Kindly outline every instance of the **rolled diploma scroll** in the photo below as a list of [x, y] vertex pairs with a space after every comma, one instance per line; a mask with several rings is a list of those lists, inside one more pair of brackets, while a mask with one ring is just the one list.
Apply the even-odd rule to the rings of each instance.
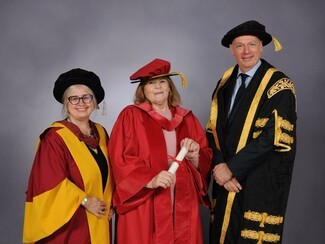
[[[188, 149], [186, 147], [182, 147], [177, 156], [176, 155], [176, 159], [177, 161], [181, 161], [183, 160], [185, 156], [188, 151]], [[179, 166], [179, 163], [177, 162], [172, 162], [172, 163], [168, 171], [169, 172], [175, 174]]]

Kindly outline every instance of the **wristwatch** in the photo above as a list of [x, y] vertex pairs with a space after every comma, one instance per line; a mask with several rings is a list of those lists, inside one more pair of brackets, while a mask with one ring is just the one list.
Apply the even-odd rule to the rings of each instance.
[[86, 206], [84, 205], [88, 202], [88, 198], [86, 197], [82, 200], [81, 205], [84, 206]]

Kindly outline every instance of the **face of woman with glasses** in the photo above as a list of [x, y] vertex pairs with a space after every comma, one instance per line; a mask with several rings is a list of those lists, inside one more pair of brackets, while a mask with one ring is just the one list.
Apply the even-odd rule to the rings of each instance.
[[71, 85], [66, 91], [65, 97], [67, 114], [71, 118], [69, 119], [82, 120], [88, 120], [91, 114], [94, 110], [96, 106], [95, 99], [92, 90], [88, 87], [84, 85]]

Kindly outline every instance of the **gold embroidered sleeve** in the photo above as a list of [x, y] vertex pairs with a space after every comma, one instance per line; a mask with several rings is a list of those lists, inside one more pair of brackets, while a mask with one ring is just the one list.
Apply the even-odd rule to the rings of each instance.
[[273, 96], [279, 92], [283, 90], [291, 90], [294, 95], [296, 96], [295, 88], [292, 81], [290, 79], [286, 78], [283, 78], [279, 80], [268, 90], [267, 95], [269, 99]]
[[277, 148], [276, 151], [281, 152], [287, 152], [291, 150], [291, 146], [294, 142], [294, 138], [292, 135], [292, 133], [294, 129], [294, 125], [279, 115], [277, 110], [274, 110], [273, 113], [275, 117], [275, 127], [274, 144]]
[[255, 140], [258, 136], [259, 137], [262, 132], [262, 130], [265, 126], [269, 120], [269, 118], [258, 118], [255, 123], [255, 126], [253, 134], [253, 137]]

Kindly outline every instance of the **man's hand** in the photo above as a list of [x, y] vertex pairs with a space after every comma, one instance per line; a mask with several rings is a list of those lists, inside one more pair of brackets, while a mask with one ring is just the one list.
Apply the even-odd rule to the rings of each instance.
[[238, 192], [243, 189], [242, 188], [240, 184], [236, 178], [234, 177], [233, 176], [230, 180], [223, 185], [225, 189], [229, 191], [230, 192], [234, 192], [238, 193]]
[[222, 186], [232, 178], [232, 176], [233, 176], [226, 163], [221, 163], [217, 165], [216, 165], [213, 170], [212, 170], [215, 181], [221, 186]]

